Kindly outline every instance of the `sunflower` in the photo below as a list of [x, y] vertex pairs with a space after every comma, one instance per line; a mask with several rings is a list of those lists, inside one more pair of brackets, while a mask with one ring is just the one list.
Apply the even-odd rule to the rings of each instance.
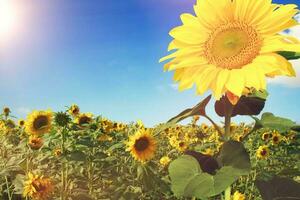
[[61, 156], [62, 152], [61, 149], [57, 148], [59, 149], [55, 149], [54, 152], [53, 152], [56, 157], [57, 157]]
[[127, 147], [126, 151], [130, 151], [131, 154], [134, 158], [135, 159], [141, 162], [145, 162], [153, 157], [155, 153], [157, 145], [155, 144], [157, 143], [155, 138], [152, 135], [148, 129], [139, 129], [134, 135], [130, 136], [129, 140], [127, 143]]
[[79, 114], [80, 110], [79, 106], [75, 104], [72, 104], [70, 108], [68, 110], [69, 114], [73, 116], [77, 116]]
[[42, 147], [43, 143], [43, 139], [35, 136], [31, 136], [29, 139], [28, 144], [29, 145], [31, 149], [36, 150], [40, 149]]
[[11, 114], [10, 108], [6, 107], [4, 107], [3, 110], [4, 117], [5, 115], [6, 117], [9, 116], [10, 112]]
[[21, 120], [18, 120], [18, 123], [19, 127], [23, 127], [25, 125], [25, 121], [23, 119], [19, 119]]
[[179, 90], [183, 90], [188, 89], [196, 85], [197, 94], [202, 94], [208, 90], [212, 91], [214, 98], [219, 99], [224, 94], [231, 94], [236, 97], [240, 97], [243, 93], [246, 87], [260, 90], [266, 88], [266, 77], [272, 77], [280, 75], [295, 76], [295, 72], [291, 64], [282, 56], [277, 53], [280, 51], [285, 51], [300, 52], [300, 43], [297, 39], [287, 35], [283, 35], [279, 33], [298, 24], [294, 17], [298, 12], [297, 5], [291, 4], [286, 5], [272, 4], [271, 0], [222, 0], [218, 1], [208, 0], [198, 0], [194, 8], [196, 16], [186, 13], [181, 15], [182, 25], [171, 30], [170, 34], [174, 39], [170, 44], [168, 50], [177, 50], [159, 61], [171, 60], [163, 66], [165, 70], [175, 70], [174, 76], [174, 80], [179, 83]]
[[187, 151], [188, 145], [186, 141], [178, 141], [176, 147], [176, 149], [180, 151], [180, 152], [184, 152], [186, 149]]
[[46, 111], [34, 111], [30, 114], [27, 117], [27, 119], [25, 123], [25, 130], [28, 134], [39, 135], [49, 132], [52, 126], [52, 121], [53, 115], [52, 111], [48, 110]]
[[239, 192], [240, 191], [235, 191], [234, 195], [233, 196], [233, 200], [245, 200], [246, 199], [245, 195]]
[[269, 155], [269, 150], [268, 146], [264, 145], [262, 146], [261, 146], [257, 149], [256, 154], [257, 158], [262, 159], [266, 159]]
[[75, 123], [82, 127], [84, 127], [86, 125], [90, 124], [92, 121], [92, 117], [94, 116], [90, 113], [80, 113], [75, 119]]
[[281, 142], [282, 138], [281, 134], [279, 132], [275, 131], [273, 131], [272, 136], [272, 144], [275, 145], [279, 144]]
[[48, 178], [44, 178], [43, 176], [35, 175], [29, 172], [28, 175], [28, 179], [24, 184], [23, 196], [32, 198], [34, 200], [44, 200], [49, 199], [49, 198], [54, 190], [54, 187], [50, 179]]
[[114, 139], [112, 137], [106, 134], [103, 134], [99, 136], [98, 139], [100, 142], [108, 141], [112, 141]]
[[161, 156], [160, 163], [163, 167], [169, 166], [167, 165], [170, 163], [171, 159], [167, 156], [163, 156], [162, 158]]
[[262, 140], [266, 141], [267, 140], [271, 137], [271, 134], [267, 132], [266, 132], [262, 134]]

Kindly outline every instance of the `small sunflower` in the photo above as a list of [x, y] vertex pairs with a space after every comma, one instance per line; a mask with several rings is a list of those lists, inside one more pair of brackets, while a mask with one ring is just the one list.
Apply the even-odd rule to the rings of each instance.
[[256, 154], [257, 158], [262, 159], [266, 159], [269, 155], [270, 150], [269, 150], [268, 146], [264, 145], [262, 146], [261, 146], [257, 149]]
[[167, 156], [163, 156], [160, 160], [160, 164], [164, 167], [168, 166], [169, 162], [170, 164], [171, 159]]
[[176, 147], [176, 149], [180, 151], [181, 152], [183, 152], [187, 150], [188, 146], [187, 142], [185, 141], [178, 141]]
[[129, 140], [127, 143], [127, 147], [126, 151], [130, 151], [131, 155], [137, 160], [141, 162], [146, 162], [146, 161], [151, 159], [154, 155], [156, 150], [157, 144], [156, 140], [152, 135], [148, 129], [139, 129], [134, 135], [130, 136]]
[[245, 195], [239, 192], [240, 191], [235, 191], [234, 195], [233, 196], [233, 200], [245, 200], [246, 199]]
[[277, 145], [281, 142], [282, 138], [281, 134], [279, 132], [275, 131], [272, 133], [272, 143], [273, 145]]
[[205, 133], [209, 128], [209, 126], [207, 124], [203, 123], [201, 124], [201, 128]]
[[245, 88], [254, 88], [257, 90], [266, 89], [266, 77], [273, 77], [282, 75], [287, 76], [295, 76], [295, 72], [290, 62], [277, 52], [283, 51], [300, 52], [300, 43], [298, 39], [287, 35], [281, 34], [284, 30], [288, 29], [299, 24], [293, 17], [299, 12], [296, 4], [275, 4], [270, 0], [220, 0], [216, 2], [209, 0], [198, 0], [194, 7], [195, 15], [185, 13], [181, 15], [181, 20], [183, 25], [177, 27], [170, 31], [170, 35], [175, 39], [170, 44], [168, 50], [177, 50], [159, 61], [171, 60], [164, 66], [164, 70], [174, 70], [174, 80], [179, 83], [179, 90], [183, 90], [191, 88], [196, 85], [197, 94], [204, 94], [207, 90], [211, 90], [215, 98], [219, 99], [225, 94], [230, 94], [238, 98], [243, 94]]
[[6, 107], [4, 107], [3, 110], [4, 117], [5, 115], [6, 117], [9, 116], [9, 115], [11, 112], [10, 108]]
[[266, 132], [262, 134], [262, 140], [267, 141], [269, 138], [270, 140], [271, 134], [267, 132]]
[[54, 151], [54, 155], [57, 157], [59, 157], [62, 153], [61, 149], [55, 149]]
[[51, 181], [51, 179], [47, 178], [42, 177], [44, 176], [35, 175], [29, 172], [28, 175], [28, 179], [24, 184], [23, 196], [32, 198], [34, 200], [45, 200], [49, 199], [54, 190], [54, 187]]
[[80, 112], [80, 109], [78, 105], [74, 104], [72, 104], [70, 108], [68, 110], [69, 114], [73, 116], [77, 116]]
[[52, 121], [53, 115], [52, 111], [48, 110], [46, 111], [34, 111], [30, 114], [27, 117], [27, 119], [25, 123], [25, 130], [28, 134], [35, 135], [40, 135], [49, 132], [52, 126]]
[[42, 147], [43, 143], [43, 139], [35, 136], [31, 136], [29, 139], [28, 144], [29, 145], [31, 149], [36, 150], [40, 149]]
[[17, 121], [19, 122], [18, 123], [19, 127], [24, 127], [25, 123], [25, 120], [21, 119]]
[[75, 123], [82, 127], [91, 123], [93, 119], [92, 120], [93, 115], [90, 113], [80, 113], [80, 114], [76, 116], [75, 121]]
[[106, 134], [103, 134], [99, 136], [98, 139], [100, 142], [108, 141], [112, 141], [113, 138], [110, 136]]

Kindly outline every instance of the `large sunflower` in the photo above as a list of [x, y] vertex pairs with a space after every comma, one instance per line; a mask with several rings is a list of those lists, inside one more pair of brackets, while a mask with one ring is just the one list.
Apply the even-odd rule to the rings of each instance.
[[30, 114], [29, 114], [25, 123], [25, 130], [28, 134], [35, 135], [40, 135], [49, 132], [52, 126], [52, 122], [53, 114], [52, 112], [48, 110], [49, 111], [34, 111]]
[[88, 113], [80, 113], [80, 114], [76, 116], [75, 121], [75, 123], [82, 127], [86, 126], [87, 125], [92, 122], [93, 118], [92, 119], [93, 115], [94, 114]]
[[182, 25], [171, 30], [170, 34], [174, 39], [170, 44], [168, 49], [177, 51], [161, 59], [160, 62], [171, 59], [164, 67], [165, 70], [175, 70], [174, 80], [179, 82], [179, 90], [191, 88], [195, 83], [197, 90], [197, 94], [201, 94], [210, 89], [217, 100], [226, 92], [233, 94], [238, 97], [242, 95], [245, 88], [266, 89], [266, 81], [265, 77], [273, 77], [278, 75], [295, 76], [295, 72], [290, 63], [283, 57], [276, 52], [281, 51], [300, 51], [300, 42], [295, 38], [285, 35], [279, 33], [298, 24], [293, 18], [298, 12], [297, 6], [292, 4], [284, 5], [272, 4], [271, 0], [198, 0], [194, 8], [196, 16], [186, 13], [181, 15]]
[[135, 134], [130, 137], [128, 142], [127, 143], [128, 148], [125, 150], [130, 151], [131, 155], [137, 160], [142, 162], [146, 162], [146, 161], [151, 159], [154, 155], [156, 150], [156, 141], [154, 137], [153, 137], [148, 129], [142, 129], [138, 131]]
[[34, 200], [48, 200], [51, 194], [54, 190], [54, 187], [50, 179], [48, 178], [44, 178], [43, 176], [35, 175], [31, 173], [28, 174], [28, 179], [24, 184], [23, 196], [32, 198]]

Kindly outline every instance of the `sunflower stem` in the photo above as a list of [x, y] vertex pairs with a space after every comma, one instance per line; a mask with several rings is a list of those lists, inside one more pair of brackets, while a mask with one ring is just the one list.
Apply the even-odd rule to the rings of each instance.
[[231, 186], [229, 186], [225, 191], [225, 200], [230, 200], [231, 198]]
[[203, 116], [208, 119], [213, 125], [221, 137], [223, 134], [220, 128], [209, 116], [205, 115]]
[[5, 176], [5, 179], [7, 190], [8, 199], [11, 200], [12, 200], [12, 195], [11, 197], [10, 189], [8, 181], [7, 176]]
[[230, 138], [231, 132], [230, 128], [231, 122], [231, 116], [233, 111], [233, 107], [232, 105], [226, 109], [225, 116], [225, 135], [224, 135], [226, 140], [229, 140]]
[[[66, 180], [65, 167], [66, 169], [65, 165], [65, 161], [63, 158], [62, 162], [61, 173], [61, 181], [62, 185], [61, 192], [61, 200], [64, 200], [65, 198], [65, 190]], [[63, 128], [61, 134], [62, 139], [61, 144], [61, 146], [62, 154], [65, 155], [65, 128]]]

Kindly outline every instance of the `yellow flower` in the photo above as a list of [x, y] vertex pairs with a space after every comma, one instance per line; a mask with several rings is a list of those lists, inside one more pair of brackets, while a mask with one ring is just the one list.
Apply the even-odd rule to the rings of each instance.
[[131, 154], [134, 158], [135, 159], [141, 162], [145, 162], [153, 157], [155, 153], [157, 145], [156, 139], [153, 137], [148, 129], [140, 129], [142, 130], [138, 130], [134, 135], [130, 136], [129, 141], [125, 144], [127, 144], [127, 148], [126, 151], [130, 151]]
[[177, 137], [176, 136], [172, 136], [169, 138], [169, 142], [172, 147], [176, 147], [177, 143]]
[[19, 127], [23, 127], [25, 125], [25, 121], [22, 119], [21, 118], [18, 122]]
[[205, 133], [209, 128], [209, 126], [204, 123], [201, 124], [201, 128]]
[[170, 164], [171, 159], [167, 156], [163, 156], [160, 160], [160, 164], [164, 167], [168, 166], [169, 162]]
[[82, 127], [83, 127], [88, 124], [92, 122], [92, 117], [94, 116], [90, 113], [80, 113], [80, 114], [76, 116], [75, 121], [75, 123]]
[[183, 141], [178, 141], [176, 147], [176, 149], [180, 151], [181, 152], [185, 152], [183, 151], [187, 150], [188, 146], [187, 142]]
[[54, 155], [58, 157], [62, 154], [62, 153], [61, 149], [55, 149], [54, 151]]
[[273, 131], [272, 136], [272, 144], [275, 145], [279, 144], [281, 142], [282, 138], [281, 134], [279, 132], [275, 131]]
[[210, 149], [212, 148], [208, 148], [206, 149], [205, 150], [205, 151], [200, 152], [206, 155], [213, 156], [214, 154], [214, 150]]
[[271, 137], [271, 134], [267, 132], [266, 132], [262, 134], [262, 140], [266, 141], [267, 140]]
[[70, 115], [75, 116], [77, 116], [79, 114], [80, 110], [79, 106], [75, 104], [72, 104], [68, 111]]
[[264, 145], [262, 146], [261, 146], [257, 149], [256, 154], [257, 158], [262, 159], [266, 159], [269, 155], [269, 151], [270, 151], [268, 147], [269, 146]]
[[103, 134], [99, 136], [98, 139], [100, 142], [108, 141], [112, 141], [113, 138], [110, 136], [106, 134]]
[[29, 139], [28, 144], [29, 145], [31, 149], [36, 150], [40, 149], [42, 147], [43, 143], [43, 139], [41, 138], [39, 138], [35, 136], [31, 136]]
[[233, 200], [245, 200], [246, 199], [245, 195], [241, 193], [238, 191], [236, 191], [233, 196]]
[[29, 172], [28, 175], [28, 179], [24, 184], [23, 196], [32, 198], [34, 200], [45, 200], [49, 199], [54, 190], [54, 187], [50, 179], [48, 178], [44, 178], [43, 176], [35, 175]]
[[34, 111], [30, 114], [27, 117], [27, 119], [25, 123], [25, 131], [29, 134], [40, 135], [49, 132], [52, 126], [52, 122], [53, 114], [52, 112], [48, 110], [49, 111]]
[[10, 112], [11, 112], [10, 109], [11, 108], [5, 107], [4, 106], [3, 111], [4, 116], [7, 116], [5, 117], [9, 116]]
[[181, 15], [182, 25], [171, 30], [170, 34], [174, 39], [170, 44], [168, 50], [177, 50], [159, 61], [171, 60], [163, 66], [165, 70], [175, 70], [174, 76], [174, 80], [179, 83], [179, 90], [191, 89], [195, 83], [198, 94], [202, 94], [210, 89], [217, 100], [225, 93], [229, 92], [238, 98], [242, 95], [245, 87], [252, 88], [258, 90], [266, 88], [266, 77], [272, 77], [282, 75], [291, 76], [295, 76], [295, 72], [290, 62], [276, 52], [281, 51], [285, 51], [300, 52], [300, 42], [296, 38], [286, 35], [279, 34], [283, 31], [298, 24], [294, 17], [298, 12], [297, 5], [291, 4], [286, 5], [274, 4], [269, 0], [220, 0], [216, 2], [209, 0], [198, 0], [194, 8], [196, 16], [186, 13]]

